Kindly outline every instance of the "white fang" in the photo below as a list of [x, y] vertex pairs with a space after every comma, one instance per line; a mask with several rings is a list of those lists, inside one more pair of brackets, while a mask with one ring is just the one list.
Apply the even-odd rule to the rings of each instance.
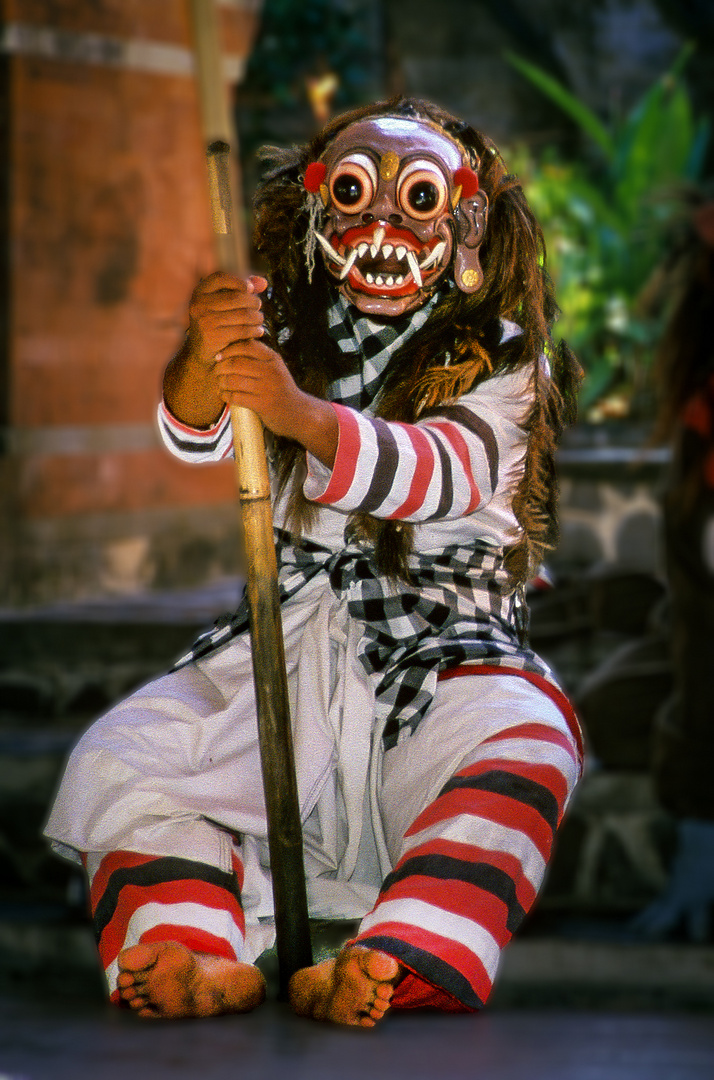
[[386, 230], [383, 226], [379, 226], [375, 231], [373, 235], [373, 242], [370, 249], [371, 256], [374, 258], [380, 250], [385, 236]]
[[438, 244], [428, 256], [419, 264], [421, 269], [424, 270], [440, 260], [446, 248], [446, 243], [442, 241]]
[[422, 287], [423, 281], [419, 267], [416, 256], [412, 251], [408, 251], [406, 255], [406, 259], [414, 280], [418, 287]]
[[315, 236], [329, 257], [341, 266], [345, 264], [346, 260], [336, 251], [325, 237], [317, 231], [315, 231]]
[[341, 281], [346, 278], [353, 266], [358, 256], [358, 249], [354, 248], [350, 253], [339, 275]]

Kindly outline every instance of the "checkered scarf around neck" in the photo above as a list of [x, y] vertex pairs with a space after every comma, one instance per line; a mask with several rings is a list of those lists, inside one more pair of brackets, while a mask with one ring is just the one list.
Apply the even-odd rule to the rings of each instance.
[[425, 324], [440, 296], [437, 292], [423, 307], [398, 319], [381, 322], [362, 315], [339, 294], [327, 315], [328, 333], [345, 357], [360, 358], [353, 371], [337, 378], [328, 386], [327, 398], [366, 413], [372, 413], [387, 368], [391, 359], [405, 342]]

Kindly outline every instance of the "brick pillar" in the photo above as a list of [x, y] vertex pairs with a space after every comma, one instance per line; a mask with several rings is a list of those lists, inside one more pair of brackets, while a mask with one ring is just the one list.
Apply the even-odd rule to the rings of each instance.
[[[101, 5], [45, 0], [0, 0], [3, 51], [0, 57], [0, 148], [9, 167], [0, 192], [0, 242], [10, 264], [0, 264], [0, 319], [3, 446], [0, 452], [0, 507], [4, 519], [0, 544], [1, 604], [23, 605], [138, 589], [189, 585], [237, 571], [237, 511], [230, 465], [189, 467], [173, 461], [159, 444], [154, 420], [161, 373], [185, 331], [187, 300], [198, 276], [214, 267], [187, 8], [183, 0], [106, 0]], [[218, 4], [228, 76], [237, 82], [256, 29], [259, 0], [223, 0]]]

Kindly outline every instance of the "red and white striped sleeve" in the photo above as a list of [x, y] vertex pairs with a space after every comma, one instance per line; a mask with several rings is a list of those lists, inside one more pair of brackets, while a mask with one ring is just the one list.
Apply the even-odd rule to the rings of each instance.
[[525, 438], [516, 418], [524, 412], [522, 397], [507, 409], [499, 408], [496, 398], [477, 392], [427, 413], [415, 424], [398, 423], [367, 416], [345, 406], [333, 404], [340, 425], [337, 456], [331, 471], [308, 454], [308, 476], [304, 489], [307, 499], [345, 512], [362, 511], [379, 518], [419, 522], [462, 517], [488, 505], [505, 473], [512, 479], [511, 468], [515, 449], [522, 456]]
[[216, 462], [232, 456], [233, 445], [229, 411], [226, 406], [222, 415], [210, 428], [202, 429], [194, 428], [180, 421], [170, 413], [164, 401], [159, 404], [158, 417], [159, 430], [164, 444], [174, 456], [185, 462], [198, 463]]

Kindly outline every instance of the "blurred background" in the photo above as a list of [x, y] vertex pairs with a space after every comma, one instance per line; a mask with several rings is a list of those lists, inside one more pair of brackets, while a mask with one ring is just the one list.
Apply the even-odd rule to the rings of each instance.
[[[710, 200], [714, 153], [710, 130], [714, 85], [714, 9], [708, 0], [439, 0], [217, 0], [224, 67], [237, 134], [236, 166], [243, 200], [239, 223], [250, 251], [250, 199], [259, 175], [258, 147], [304, 141], [336, 111], [401, 92], [431, 98], [494, 137], [542, 223], [563, 314], [556, 331], [570, 342], [585, 367], [579, 422], [560, 453], [562, 539], [532, 592], [532, 645], [551, 661], [579, 706], [588, 734], [588, 772], [565, 828], [544, 896], [526, 935], [584, 941], [629, 939], [631, 919], [663, 893], [677, 855], [680, 820], [709, 813], [662, 798], [653, 764], [657, 710], [675, 688], [671, 602], [662, 507], [673, 468], [671, 430], [656, 423], [663, 383], [655, 358], [671, 317], [672, 271]], [[82, 885], [70, 869], [49, 856], [38, 836], [64, 755], [78, 731], [104, 707], [169, 664], [213, 616], [232, 606], [238, 595], [238, 515], [230, 465], [187, 467], [166, 455], [153, 423], [163, 369], [186, 330], [186, 303], [197, 279], [214, 265], [190, 23], [185, 0], [1, 0], [0, 139], [3, 168], [0, 202], [0, 606], [0, 959], [13, 979], [31, 973], [21, 933], [78, 928], [77, 956], [85, 956]], [[712, 1001], [712, 983], [689, 952], [687, 969], [679, 958], [625, 992]], [[657, 932], [660, 939], [692, 940], [682, 920]], [[38, 971], [50, 967], [45, 938], [33, 937]], [[698, 926], [696, 940], [711, 942], [711, 927]], [[573, 981], [582, 988], [587, 957]]]

